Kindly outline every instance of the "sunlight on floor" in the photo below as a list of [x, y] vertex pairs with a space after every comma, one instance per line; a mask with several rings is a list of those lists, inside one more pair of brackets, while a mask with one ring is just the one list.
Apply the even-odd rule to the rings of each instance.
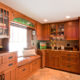
[[41, 69], [38, 71], [32, 76], [27, 80], [80, 80], [80, 75], [74, 74], [67, 72], [56, 70], [48, 68], [43, 68], [45, 69]]

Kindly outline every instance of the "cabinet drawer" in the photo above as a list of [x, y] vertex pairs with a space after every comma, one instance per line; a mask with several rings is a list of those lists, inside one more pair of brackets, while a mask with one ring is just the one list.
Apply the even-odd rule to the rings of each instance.
[[16, 66], [16, 62], [14, 61], [12, 61], [8, 63], [7, 66], [8, 68], [12, 68]]
[[77, 65], [74, 64], [71, 64], [71, 72], [80, 73], [79, 65], [75, 64]]
[[17, 79], [21, 80], [22, 79], [30, 73], [30, 64], [27, 64], [22, 66], [18, 68], [17, 69]]
[[36, 71], [36, 70], [40, 69], [40, 59], [36, 60], [32, 63], [32, 71]]
[[71, 71], [71, 65], [68, 63], [63, 63], [62, 62], [61, 67], [62, 70]]
[[79, 63], [79, 57], [75, 56], [61, 56], [61, 62], [68, 63], [80, 64]]
[[14, 53], [9, 54], [4, 56], [3, 57], [2, 63], [4, 64], [14, 60], [16, 60], [16, 54]]
[[16, 67], [16, 62], [15, 61], [11, 61], [11, 62], [4, 64], [3, 63], [0, 67], [0, 70], [1, 72], [5, 70], [10, 69]]

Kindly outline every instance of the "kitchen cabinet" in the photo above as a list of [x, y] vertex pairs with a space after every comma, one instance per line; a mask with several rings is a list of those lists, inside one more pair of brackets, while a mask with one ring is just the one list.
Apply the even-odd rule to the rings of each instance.
[[65, 32], [65, 34], [64, 32], [65, 36], [65, 39], [68, 40], [79, 40], [79, 24], [78, 20], [73, 21], [65, 22], [65, 30], [64, 28]]
[[[49, 66], [49, 52], [45, 51], [45, 65], [46, 67]], [[43, 54], [43, 53], [42, 52], [42, 54]]]
[[[23, 65], [18, 66], [16, 70], [16, 79], [19, 80], [24, 80], [28, 78], [29, 78], [29, 76], [36, 72], [36, 71], [40, 69], [41, 64], [41, 60], [39, 56], [36, 60], [35, 57], [33, 61], [31, 57], [29, 61], [30, 62], [28, 62]], [[25, 61], [24, 60], [24, 62], [25, 62]]]
[[16, 80], [16, 70], [14, 69], [10, 71], [4, 71], [2, 75], [2, 80]]
[[[40, 70], [40, 59], [33, 61], [32, 64], [32, 73], [38, 70], [39, 68]], [[35, 66], [34, 67], [34, 65], [35, 65]]]
[[50, 32], [50, 28], [49, 24], [43, 24], [42, 32], [43, 34], [43, 40], [49, 40]]
[[[75, 73], [79, 73], [80, 75], [80, 66], [79, 68], [80, 64], [80, 52], [78, 51], [62, 51], [58, 50], [60, 51], [56, 50], [58, 51], [52, 50], [48, 49], [50, 50], [46, 49], [45, 52], [45, 66], [50, 68], [54, 68], [57, 69], [71, 72]], [[43, 53], [45, 51], [42, 50], [40, 50], [43, 55]], [[39, 51], [39, 50], [38, 49], [38, 51]], [[37, 51], [37, 53], [38, 53], [38, 52]], [[43, 64], [43, 63], [42, 62], [42, 64]]]
[[46, 66], [53, 68], [58, 68], [59, 66], [59, 57], [58, 53], [55, 52], [57, 51], [52, 52], [51, 50], [49, 53], [46, 53], [46, 61], [45, 59], [46, 63]]
[[[48, 65], [45, 65], [52, 68], [58, 68], [59, 66], [59, 56], [57, 52], [56, 51], [52, 52], [53, 51], [49, 52], [47, 58], [48, 56], [48, 60], [46, 62]], [[46, 55], [47, 55], [47, 54], [46, 53]], [[47, 62], [48, 61], [48, 64]]]
[[25, 75], [27, 78], [27, 76], [30, 72], [30, 64], [25, 64], [27, 65], [24, 65], [20, 67], [17, 68], [17, 79], [19, 80], [23, 80], [21, 79], [25, 78]]
[[5, 53], [1, 53], [0, 56], [1, 60], [0, 69], [0, 74], [1, 72], [0, 76], [0, 80], [16, 80], [16, 74], [17, 60], [17, 53], [15, 52], [3, 52]]
[[0, 8], [0, 38], [8, 38], [9, 34], [9, 11], [6, 10], [2, 8]]
[[42, 29], [42, 24], [38, 23], [37, 24], [36, 30], [37, 34], [37, 40], [42, 40], [42, 34], [43, 36]]
[[[79, 21], [77, 20], [72, 20], [74, 21], [69, 21], [58, 23], [48, 24], [44, 24], [40, 27], [39, 31], [41, 32], [41, 35], [37, 35], [40, 36], [42, 39], [40, 40], [47, 40], [51, 39], [56, 40], [57, 37], [62, 40], [79, 40]], [[44, 33], [44, 34], [43, 35], [43, 33]], [[43, 37], [41, 37], [41, 36], [42, 36]]]
[[40, 40], [49, 40], [50, 32], [50, 28], [48, 24], [42, 24], [38, 23], [37, 26], [36, 30], [37, 32], [37, 39]]

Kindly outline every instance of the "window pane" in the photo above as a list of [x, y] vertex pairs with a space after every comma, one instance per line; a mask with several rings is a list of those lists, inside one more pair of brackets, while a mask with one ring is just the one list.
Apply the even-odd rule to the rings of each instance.
[[11, 51], [18, 51], [18, 56], [22, 56], [23, 54], [23, 49], [26, 48], [27, 48], [27, 29], [17, 27], [13, 26], [10, 26], [10, 36], [9, 49]]

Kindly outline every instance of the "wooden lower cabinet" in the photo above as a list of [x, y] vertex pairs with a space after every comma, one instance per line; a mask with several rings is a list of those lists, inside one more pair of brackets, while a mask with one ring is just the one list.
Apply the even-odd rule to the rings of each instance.
[[39, 69], [40, 69], [40, 59], [37, 60], [33, 62], [32, 63], [32, 72], [34, 72]]
[[1, 72], [0, 79], [1, 80], [16, 80], [16, 69], [11, 69], [13, 70], [5, 71], [2, 73]]
[[20, 67], [18, 67], [16, 71], [17, 71], [17, 75], [16, 73], [17, 77], [16, 79], [18, 80], [21, 80], [27, 76], [30, 72], [30, 64], [25, 64], [27, 65], [24, 65]]
[[75, 52], [71, 51], [72, 52], [68, 51], [50, 51], [50, 49], [48, 53], [48, 51], [46, 52], [45, 50], [45, 66], [47, 67], [59, 69], [72, 72], [76, 73], [80, 73], [80, 66], [79, 68], [80, 64], [80, 53], [79, 52]]
[[27, 80], [27, 77], [28, 79], [30, 75], [31, 75], [39, 69], [40, 69], [40, 66], [41, 62], [40, 64], [41, 60], [40, 58], [38, 59], [37, 59], [31, 62], [21, 66], [17, 68], [16, 73], [16, 80]]
[[54, 52], [52, 52], [46, 53], [46, 57], [45, 60], [46, 58], [45, 63], [47, 67], [55, 68], [59, 68], [59, 54], [56, 54], [55, 50]]

